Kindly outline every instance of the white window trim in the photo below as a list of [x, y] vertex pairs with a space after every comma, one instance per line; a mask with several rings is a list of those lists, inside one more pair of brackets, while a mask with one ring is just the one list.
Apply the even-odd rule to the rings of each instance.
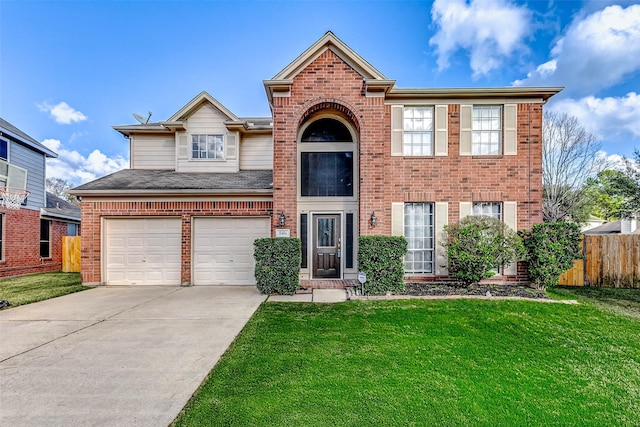
[[[189, 160], [192, 161], [218, 161], [218, 162], [227, 160], [227, 142], [224, 133], [193, 133], [195, 134], [190, 134], [191, 138], [189, 149]], [[205, 136], [205, 140], [205, 144], [209, 144], [207, 143], [206, 138], [210, 136], [216, 137], [220, 137], [222, 140], [222, 158], [198, 157], [197, 158], [192, 155], [194, 151], [193, 146], [194, 142], [193, 139], [196, 135], [198, 137]], [[202, 142], [198, 141], [198, 145]]]
[[[504, 110], [503, 105], [496, 104], [498, 105], [473, 105], [472, 109], [471, 126], [472, 137], [471, 140], [471, 148], [473, 156], [491, 156], [502, 155], [504, 150], [503, 146], [504, 142], [503, 140], [504, 120]], [[481, 109], [485, 110], [490, 108], [497, 108], [499, 111], [499, 129], [477, 129], [474, 127], [475, 119], [475, 113]], [[476, 135], [489, 134], [496, 132], [498, 135], [498, 140], [497, 144], [498, 152], [484, 153], [478, 153], [474, 151], [480, 145], [474, 141]], [[489, 145], [493, 147], [493, 144]]]

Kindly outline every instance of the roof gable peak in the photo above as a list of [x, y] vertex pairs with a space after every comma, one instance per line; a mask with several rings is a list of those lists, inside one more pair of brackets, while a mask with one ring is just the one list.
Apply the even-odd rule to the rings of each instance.
[[283, 80], [288, 80], [294, 77], [327, 50], [330, 50], [348, 64], [361, 75], [366, 79], [387, 80], [385, 76], [341, 40], [331, 31], [327, 31], [324, 35], [275, 76], [270, 81]]
[[195, 97], [183, 107], [167, 120], [167, 122], [173, 122], [182, 120], [191, 114], [205, 102], [209, 103], [223, 114], [230, 121], [236, 122], [240, 121], [239, 118], [206, 91], [203, 91]]

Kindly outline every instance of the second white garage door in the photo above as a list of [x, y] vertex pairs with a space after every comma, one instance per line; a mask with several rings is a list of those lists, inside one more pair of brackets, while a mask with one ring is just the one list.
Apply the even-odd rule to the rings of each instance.
[[253, 243], [256, 238], [270, 237], [270, 226], [268, 218], [195, 218], [192, 225], [193, 245], [193, 285], [250, 285], [255, 284], [254, 272]]

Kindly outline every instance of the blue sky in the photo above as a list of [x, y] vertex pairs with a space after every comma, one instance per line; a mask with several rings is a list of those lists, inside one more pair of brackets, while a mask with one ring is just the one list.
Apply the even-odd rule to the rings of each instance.
[[602, 141], [603, 154], [615, 160], [640, 148], [640, 3], [624, 1], [512, 1], [508, 0], [386, 1], [72, 1], [0, 1], [0, 116], [59, 153], [59, 158], [48, 163], [48, 175], [79, 184], [128, 166], [128, 142], [110, 126], [136, 123], [131, 114], [153, 112], [152, 121], [165, 120], [204, 89], [240, 117], [270, 115], [262, 80], [270, 79], [329, 29], [400, 87], [450, 87], [565, 86], [565, 90], [550, 101], [546, 108], [574, 115]]

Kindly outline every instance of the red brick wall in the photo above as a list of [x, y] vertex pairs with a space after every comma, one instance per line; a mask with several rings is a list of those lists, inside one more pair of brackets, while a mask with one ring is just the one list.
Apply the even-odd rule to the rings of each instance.
[[[448, 157], [391, 157], [389, 144], [391, 139], [390, 126], [386, 127], [385, 165], [384, 180], [385, 200], [384, 215], [378, 215], [378, 226], [375, 231], [382, 234], [389, 234], [391, 230], [391, 202], [420, 201], [449, 202], [449, 223], [457, 222], [459, 218], [459, 201], [518, 201], [517, 209], [518, 229], [530, 228], [534, 224], [542, 222], [542, 106], [538, 104], [518, 104], [518, 141], [517, 156], [459, 156], [459, 149], [459, 105], [449, 105], [449, 134]], [[387, 106], [385, 122], [390, 123], [390, 107]], [[423, 200], [415, 200], [416, 193], [426, 193]]]
[[82, 281], [88, 283], [102, 283], [101, 264], [101, 218], [106, 217], [156, 217], [169, 216], [182, 218], [182, 252], [181, 281], [185, 283], [191, 282], [191, 216], [265, 216], [270, 215], [272, 208], [272, 202], [262, 201], [191, 201], [187, 202], [133, 201], [129, 202], [117, 201], [87, 201], [82, 201], [82, 240], [81, 259]]
[[67, 235], [67, 223], [51, 220], [50, 235], [51, 258], [40, 258], [40, 211], [21, 209], [16, 211], [4, 209], [0, 212], [3, 217], [3, 256], [0, 262], [0, 277], [9, 277], [37, 273], [57, 271], [61, 270], [62, 256], [62, 236]]
[[[366, 97], [363, 78], [331, 51], [326, 51], [294, 78], [290, 97], [274, 97], [273, 102], [274, 126], [274, 212], [287, 214], [287, 226], [294, 237], [297, 233], [297, 196], [296, 192], [297, 170], [297, 136], [300, 125], [313, 112], [324, 106], [335, 111], [349, 110], [355, 126], [359, 131], [359, 208], [360, 214], [359, 235], [391, 234], [391, 202], [422, 201], [449, 202], [449, 224], [459, 220], [459, 201], [517, 201], [518, 229], [530, 228], [533, 224], [542, 222], [542, 104], [518, 104], [518, 151], [516, 156], [459, 156], [460, 127], [459, 105], [451, 104], [448, 108], [448, 157], [391, 157], [391, 107], [384, 104], [384, 97]], [[373, 210], [379, 220], [375, 228], [369, 228], [368, 219]], [[272, 228], [278, 227], [275, 214]]]
[[[274, 98], [273, 103], [274, 127], [273, 131], [274, 147], [274, 212], [285, 212], [287, 219], [287, 228], [291, 229], [291, 236], [297, 235], [297, 133], [302, 122], [316, 111], [326, 107], [349, 118], [359, 130], [360, 164], [367, 167], [360, 167], [360, 212], [380, 211], [384, 205], [384, 193], [380, 190], [384, 177], [385, 109], [383, 97], [365, 97], [364, 79], [331, 51], [326, 51], [295, 77], [290, 97]], [[361, 234], [368, 234], [367, 218], [361, 214], [360, 223]], [[278, 227], [274, 214], [273, 228]]]

